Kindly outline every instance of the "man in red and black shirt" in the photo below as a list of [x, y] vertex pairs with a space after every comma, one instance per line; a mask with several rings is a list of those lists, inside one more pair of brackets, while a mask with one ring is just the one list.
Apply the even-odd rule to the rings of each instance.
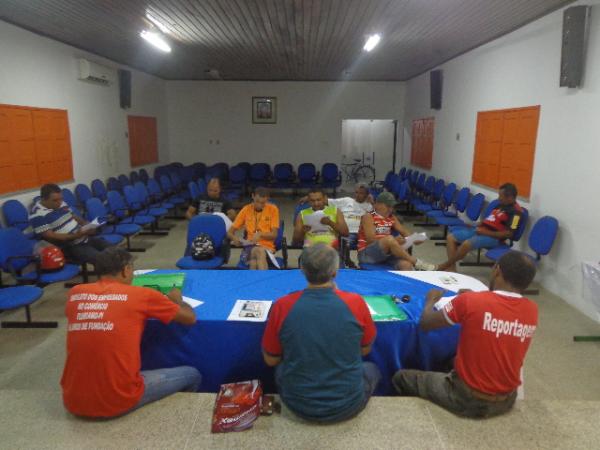
[[517, 388], [521, 383], [520, 375], [525, 356], [538, 322], [538, 311], [535, 303], [521, 295], [535, 276], [535, 266], [531, 259], [522, 253], [511, 251], [504, 255], [493, 269], [490, 291], [461, 293], [439, 311], [434, 310], [434, 304], [444, 295], [441, 291], [433, 290], [428, 293], [426, 304], [420, 320], [420, 328], [426, 331], [461, 323], [461, 328], [454, 368], [449, 374], [414, 370], [400, 370], [393, 376], [393, 384], [400, 395], [417, 396], [427, 399], [456, 414], [469, 417], [490, 417], [510, 411], [515, 401]]
[[493, 248], [500, 242], [511, 238], [519, 225], [522, 212], [521, 206], [516, 202], [517, 194], [516, 186], [510, 182], [500, 186], [498, 198], [499, 204], [486, 218], [474, 227], [470, 226], [463, 226], [454, 228], [447, 238], [447, 250], [448, 260], [436, 268], [441, 271], [456, 271], [456, 263], [464, 258], [471, 250], [483, 248]]

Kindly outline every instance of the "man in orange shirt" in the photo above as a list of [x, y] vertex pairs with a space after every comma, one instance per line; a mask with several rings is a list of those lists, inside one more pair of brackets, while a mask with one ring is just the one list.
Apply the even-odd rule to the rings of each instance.
[[202, 377], [196, 368], [187, 366], [164, 369], [141, 371], [140, 343], [146, 320], [153, 317], [164, 323], [176, 322], [188, 325], [196, 324], [195, 312], [182, 301], [181, 292], [175, 288], [166, 296], [150, 288], [132, 286], [133, 275], [132, 256], [122, 248], [112, 247], [98, 254], [95, 266], [100, 278], [99, 282], [79, 285], [70, 290], [65, 310], [68, 321], [67, 334], [67, 355], [61, 383], [65, 408], [75, 415], [94, 418], [108, 418], [123, 415], [146, 404], [179, 391], [197, 391]]
[[238, 214], [228, 232], [228, 236], [234, 246], [242, 246], [242, 241], [234, 234], [243, 227], [246, 232], [246, 239], [255, 245], [249, 247], [248, 263], [251, 270], [268, 270], [268, 265], [267, 252], [275, 253], [275, 244], [274, 242], [277, 237], [279, 228], [279, 211], [276, 205], [268, 203], [269, 197], [269, 192], [266, 188], [260, 187], [255, 190], [252, 196], [253, 202], [243, 207]]

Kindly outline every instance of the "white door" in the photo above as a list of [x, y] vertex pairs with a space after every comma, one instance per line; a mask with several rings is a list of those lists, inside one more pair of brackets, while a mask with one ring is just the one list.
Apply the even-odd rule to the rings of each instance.
[[[342, 121], [342, 160], [343, 170], [345, 165], [345, 172], [350, 172], [353, 168], [345, 164], [352, 164], [356, 162], [363, 163], [374, 168], [375, 175], [374, 180], [382, 180], [388, 171], [392, 170], [393, 164], [394, 132], [394, 120], [360, 120], [348, 119]], [[353, 183], [356, 181], [343, 175], [343, 179], [344, 183]], [[361, 181], [373, 181], [370, 179], [360, 180]]]

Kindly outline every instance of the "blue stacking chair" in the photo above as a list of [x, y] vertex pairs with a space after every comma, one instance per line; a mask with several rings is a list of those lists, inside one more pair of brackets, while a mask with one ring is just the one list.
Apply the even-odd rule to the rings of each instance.
[[[470, 188], [464, 187], [459, 192], [454, 201], [454, 211], [448, 210], [437, 212], [439, 211], [433, 211], [427, 213], [428, 217], [432, 217], [437, 224], [444, 227], [442, 236], [432, 236], [430, 240], [441, 240], [445, 241], [447, 236], [449, 226], [464, 225], [464, 222], [458, 218], [458, 213], [462, 213], [465, 212], [470, 204]], [[445, 242], [436, 243], [436, 245], [445, 245]], [[482, 206], [484, 199], [479, 198]]]
[[[551, 216], [543, 216], [535, 223], [530, 232], [528, 240], [528, 247], [535, 252], [535, 257], [524, 252], [520, 252], [526, 254], [537, 261], [541, 261], [541, 256], [549, 253], [553, 245], [557, 235], [559, 227], [558, 220]], [[499, 246], [487, 251], [485, 256], [493, 261], [497, 261], [506, 253], [512, 249], [507, 246]]]
[[141, 233], [139, 234], [165, 235], [168, 233], [164, 232], [158, 232], [157, 229], [159, 218], [168, 212], [163, 208], [148, 208], [145, 203], [140, 191], [133, 186], [124, 186], [124, 197], [126, 205], [128, 206], [129, 212], [133, 217], [135, 223], [142, 226], [146, 225], [150, 225], [150, 231]]
[[36, 286], [0, 286], [0, 310], [10, 310], [17, 309], [21, 307], [25, 307], [26, 317], [26, 321], [1, 321], [0, 326], [3, 328], [57, 328], [58, 324], [56, 321], [46, 321], [42, 322], [38, 321], [34, 322], [31, 317], [30, 305], [41, 298], [44, 290]]
[[[226, 233], [225, 223], [222, 218], [216, 215], [202, 213], [193, 218], [189, 223], [188, 227], [186, 248], [184, 256], [178, 260], [176, 264], [178, 268], [186, 270], [205, 269], [215, 269], [220, 267], [224, 264], [225, 260], [221, 254]], [[209, 235], [214, 243], [215, 255], [213, 258], [206, 260], [195, 260], [191, 255], [191, 245], [194, 238], [201, 233], [205, 233]]]
[[341, 173], [337, 165], [333, 163], [326, 163], [322, 166], [321, 173], [321, 186], [326, 189], [333, 189], [333, 194], [335, 198], [337, 193], [337, 189], [341, 184], [342, 179], [341, 177]]
[[[480, 193], [473, 196], [470, 200], [466, 208], [465, 212], [468, 219], [474, 224], [479, 218], [482, 212], [485, 200], [485, 196]], [[439, 225], [447, 227], [460, 226], [465, 226], [468, 224], [460, 218], [456, 217], [451, 217], [443, 216], [435, 218], [436, 221]]]
[[[288, 269], [287, 241], [284, 235], [284, 221], [280, 219], [280, 225], [277, 236], [274, 242], [275, 247], [276, 251], [282, 251], [282, 257], [275, 257], [281, 269]], [[240, 258], [237, 267], [239, 269], [249, 269], [248, 264]], [[271, 269], [271, 267], [268, 268]]]
[[166, 175], [162, 175], [160, 178], [160, 186], [162, 190], [166, 197], [165, 199], [170, 203], [174, 204], [175, 206], [179, 206], [185, 204], [186, 200], [181, 196], [177, 194], [175, 189], [172, 184], [170, 177]]
[[200, 193], [200, 195], [206, 195], [207, 193], [207, 184], [206, 180], [202, 179], [199, 179], [196, 184]]
[[192, 181], [188, 182], [188, 187], [192, 202], [193, 201], [197, 201], [201, 194], [200, 191], [196, 182]]
[[156, 220], [154, 217], [145, 215], [137, 215], [131, 211], [127, 204], [119, 192], [115, 191], [109, 191], [107, 194], [108, 203], [107, 201], [109, 211], [120, 223], [129, 224], [136, 224], [142, 227], [148, 225], [152, 226]]
[[248, 173], [248, 169], [238, 164], [230, 168], [229, 173], [229, 191], [238, 194], [238, 196], [243, 196], [247, 191]]
[[315, 186], [317, 182], [318, 176], [315, 165], [311, 163], [303, 163], [298, 166], [297, 178], [298, 176], [298, 186], [301, 188], [311, 188]]
[[[54, 283], [66, 281], [76, 277], [80, 272], [79, 265], [67, 263], [63, 268], [50, 272], [42, 272], [39, 266], [39, 257], [34, 254], [34, 249], [35, 241], [30, 239], [23, 235], [19, 229], [15, 228], [7, 228], [5, 229], [0, 229], [0, 268], [6, 273], [10, 273], [18, 284], [34, 284], [39, 286], [43, 286]], [[31, 269], [29, 272], [23, 269]]]
[[279, 163], [274, 166], [273, 173], [273, 177], [272, 186], [278, 188], [294, 188], [295, 175], [292, 164], [286, 163]]
[[[479, 266], [491, 266], [495, 263], [481, 261], [481, 254], [484, 249], [489, 251], [493, 249], [510, 249], [514, 244], [520, 240], [525, 230], [529, 217], [529, 213], [526, 208], [522, 208], [521, 218], [517, 229], [513, 232], [513, 236], [505, 242], [498, 241], [498, 245], [491, 247], [487, 247], [477, 249], [477, 258], [475, 262], [465, 261], [461, 261], [459, 265], [468, 267]], [[484, 218], [496, 207], [492, 208], [488, 207], [485, 212], [481, 217]]]
[[29, 221], [29, 215], [27, 210], [23, 204], [17, 200], [11, 199], [3, 203], [2, 208], [5, 222], [8, 227], [13, 227], [19, 229], [27, 238], [31, 239], [35, 238], [34, 232]]
[[149, 178], [148, 172], [144, 168], [140, 169], [139, 174], [140, 181], [141, 181], [145, 184], [147, 184], [148, 181], [150, 177]]
[[175, 193], [186, 201], [190, 200], [190, 196], [187, 190], [187, 186], [185, 186], [180, 176], [179, 175], [180, 169], [170, 171], [169, 176], [173, 188]]
[[195, 162], [197, 163], [192, 164], [192, 166], [194, 170], [194, 176], [196, 180], [199, 179], [204, 179], [206, 171], [206, 166], [205, 164], [200, 162]]
[[270, 168], [268, 164], [264, 163], [256, 163], [251, 165], [249, 175], [250, 184], [253, 188], [258, 187], [265, 187], [269, 185], [270, 173]]
[[185, 166], [182, 170], [181, 168], [180, 175], [182, 180], [185, 185], [187, 186], [189, 182], [196, 181], [194, 180], [198, 177], [195, 177], [195, 172], [192, 166], [191, 165], [189, 166]]
[[73, 193], [70, 189], [66, 188], [62, 188], [62, 194], [63, 200], [77, 215], [82, 216], [80, 209], [81, 209], [81, 206], [77, 200], [76, 196]]
[[136, 171], [131, 171], [129, 177], [130, 182], [132, 185], [141, 180], [138, 172]]
[[128, 251], [133, 252], [143, 252], [146, 250], [131, 247], [130, 238], [142, 230], [141, 226], [133, 223], [119, 223], [115, 216], [111, 215], [106, 207], [99, 198], [89, 198], [86, 203], [87, 219], [91, 221], [97, 218], [101, 222], [106, 222], [106, 225], [101, 228], [100, 235], [103, 239], [107, 235], [118, 235], [125, 239]]
[[88, 199], [94, 196], [92, 192], [88, 186], [84, 184], [78, 184], [75, 188], [75, 195], [77, 199], [79, 206], [83, 209], [85, 209], [85, 206]]
[[146, 186], [153, 206], [162, 207], [168, 210], [175, 208], [175, 204], [172, 203], [167, 200], [165, 194], [163, 193], [159, 184], [155, 179], [151, 178], [148, 181]]
[[133, 187], [137, 196], [138, 201], [142, 204], [142, 210], [137, 213], [139, 213], [156, 217], [158, 222], [158, 219], [167, 215], [169, 210], [165, 207], [154, 203], [152, 197], [151, 197], [146, 185], [140, 181], [135, 183]]
[[[426, 217], [427, 219], [439, 216], [442, 216], [449, 212], [449, 208], [453, 203], [456, 192], [457, 187], [455, 183], [450, 183], [444, 187], [441, 196], [438, 201], [438, 202], [433, 205], [431, 209], [425, 212]], [[464, 203], [466, 208], [466, 205], [469, 193], [469, 188], [464, 188], [466, 191]], [[453, 211], [447, 215], [452, 216], [457, 216]]]
[[110, 177], [107, 181], [107, 186], [108, 191], [117, 191], [121, 192], [122, 188], [121, 184], [118, 179], [114, 177]]
[[98, 179], [94, 179], [91, 184], [92, 194], [93, 192], [93, 197], [99, 198], [102, 202], [106, 202], [107, 196], [107, 190], [106, 186], [102, 180]]
[[406, 175], [407, 169], [406, 167], [402, 167], [399, 171], [398, 174], [402, 180], [406, 179]]
[[128, 176], [124, 174], [122, 174], [117, 177], [117, 178], [120, 184], [122, 190], [125, 186], [132, 185]]

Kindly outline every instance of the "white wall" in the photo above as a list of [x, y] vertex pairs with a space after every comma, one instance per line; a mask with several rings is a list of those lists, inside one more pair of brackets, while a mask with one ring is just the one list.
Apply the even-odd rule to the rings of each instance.
[[[168, 162], [165, 82], [161, 79], [133, 70], [132, 75], [132, 109], [122, 110], [119, 105], [119, 90], [117, 81], [110, 86], [96, 85], [78, 80], [77, 58], [83, 57], [117, 69], [124, 66], [35, 34], [0, 21], [0, 104], [6, 104], [63, 109], [68, 110], [74, 173], [74, 181], [88, 183], [95, 178], [102, 178], [130, 171], [129, 150], [127, 135], [127, 114], [156, 116], [158, 123], [159, 157], [161, 162]], [[26, 203], [36, 194], [38, 190], [17, 194], [12, 194], [0, 196], [0, 202], [7, 198], [16, 198]], [[72, 186], [68, 182], [63, 186]]]
[[[169, 131], [169, 146], [172, 160], [187, 163], [198, 161], [210, 163], [219, 162], [236, 163], [241, 161], [274, 163], [289, 162], [295, 165], [304, 162], [313, 162], [319, 167], [326, 162], [341, 163], [341, 133], [342, 119], [398, 119], [402, 124], [404, 103], [404, 82], [224, 82], [214, 81], [167, 81], [167, 92]], [[276, 96], [278, 104], [278, 124], [252, 124], [251, 102], [252, 96]]]
[[[409, 134], [412, 119], [430, 116], [436, 116], [432, 174], [465, 185], [470, 186], [477, 111], [535, 105], [541, 105], [541, 111], [530, 202], [522, 204], [530, 209], [533, 221], [545, 214], [557, 217], [560, 223], [559, 236], [549, 256], [543, 259], [538, 277], [545, 287], [559, 295], [591, 317], [600, 320], [600, 316], [582, 297], [581, 262], [587, 260], [599, 261], [600, 247], [598, 229], [600, 214], [596, 199], [600, 189], [600, 6], [597, 0], [583, 3], [593, 5], [584, 86], [580, 89], [559, 88], [562, 26], [562, 11], [558, 11], [504, 37], [472, 51], [441, 66], [444, 72], [443, 101], [442, 110], [438, 112], [429, 109], [429, 75], [425, 74], [407, 82], [404, 137]], [[410, 144], [405, 138], [404, 155], [405, 164], [410, 161]], [[496, 193], [471, 185], [472, 190], [484, 192], [489, 199]], [[456, 140], [456, 133], [460, 133], [460, 140]]]

